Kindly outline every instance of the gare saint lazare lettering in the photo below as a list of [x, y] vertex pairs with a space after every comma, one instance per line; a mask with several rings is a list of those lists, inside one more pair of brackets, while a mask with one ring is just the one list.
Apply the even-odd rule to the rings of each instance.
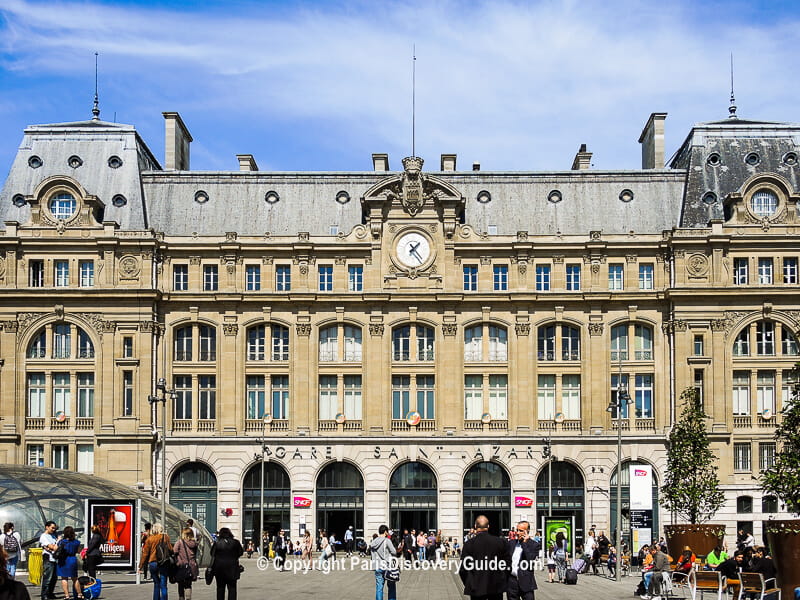
[[[533, 461], [538, 452], [530, 445], [520, 449], [516, 447], [504, 448], [499, 445], [491, 445], [489, 453], [484, 453], [481, 448], [477, 448], [465, 450], [457, 446], [450, 448], [439, 447], [434, 451], [421, 447], [417, 447], [416, 451], [419, 457], [425, 459], [454, 456], [470, 460], [508, 460], [520, 458]], [[334, 446], [310, 447], [265, 446], [265, 456], [281, 460], [285, 459], [294, 460], [331, 460], [335, 457]], [[372, 457], [376, 459], [398, 459], [407, 457], [403, 447], [399, 450], [393, 446], [387, 447], [375, 445], [372, 452]]]

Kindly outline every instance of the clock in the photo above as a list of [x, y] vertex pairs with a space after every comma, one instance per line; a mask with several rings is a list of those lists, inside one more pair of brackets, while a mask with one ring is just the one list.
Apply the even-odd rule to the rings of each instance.
[[408, 232], [399, 237], [396, 244], [396, 254], [398, 259], [403, 265], [413, 268], [417, 268], [421, 267], [427, 263], [431, 255], [431, 247], [428, 238], [417, 232]]

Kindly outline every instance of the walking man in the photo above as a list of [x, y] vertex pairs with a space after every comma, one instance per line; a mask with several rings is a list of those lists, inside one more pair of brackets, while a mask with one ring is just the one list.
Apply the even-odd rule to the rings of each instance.
[[56, 574], [56, 562], [53, 556], [53, 552], [57, 549], [58, 539], [55, 535], [58, 526], [52, 521], [47, 521], [44, 530], [39, 539], [40, 544], [43, 552], [43, 558], [41, 588], [41, 600], [52, 600], [56, 598], [55, 594]]
[[345, 533], [344, 538], [346, 554], [349, 558], [352, 555], [354, 542], [353, 526], [349, 526]]
[[508, 550], [511, 556], [511, 570], [509, 574], [507, 596], [508, 600], [534, 600], [537, 585], [534, 573], [534, 562], [538, 558], [541, 548], [541, 544], [530, 537], [530, 524], [526, 521], [520, 521], [516, 528], [516, 540], [508, 540]]
[[489, 523], [487, 516], [481, 515], [476, 518], [475, 525], [476, 535], [463, 545], [461, 566], [459, 570], [459, 575], [464, 585], [464, 594], [470, 596], [472, 600], [501, 600], [508, 587], [508, 577], [511, 565], [511, 559], [506, 541], [488, 533]]

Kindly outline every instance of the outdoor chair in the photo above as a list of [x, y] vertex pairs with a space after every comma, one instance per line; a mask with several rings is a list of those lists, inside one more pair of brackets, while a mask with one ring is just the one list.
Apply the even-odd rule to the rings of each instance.
[[689, 588], [691, 592], [692, 600], [696, 600], [698, 592], [702, 598], [705, 593], [709, 593], [716, 594], [718, 600], [722, 600], [726, 587], [726, 578], [719, 571], [691, 571], [689, 579]]
[[771, 600], [781, 600], [781, 589], [778, 587], [774, 578], [764, 579], [763, 574], [759, 573], [749, 573], [741, 572], [740, 577], [741, 584], [739, 587], [739, 596], [734, 600], [742, 600], [753, 597], [757, 600], [765, 600], [768, 598]]

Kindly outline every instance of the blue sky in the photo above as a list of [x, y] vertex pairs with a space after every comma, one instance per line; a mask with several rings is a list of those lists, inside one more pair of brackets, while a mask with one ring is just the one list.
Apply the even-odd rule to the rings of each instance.
[[371, 170], [371, 153], [388, 152], [393, 170], [411, 151], [411, 51], [417, 45], [416, 152], [436, 171], [441, 153], [458, 153], [459, 168], [469, 169], [474, 160], [485, 170], [567, 170], [580, 144], [586, 142], [596, 169], [637, 169], [640, 165], [639, 133], [651, 112], [668, 112], [666, 142], [668, 156], [679, 146], [693, 123], [726, 118], [729, 92], [729, 53], [734, 52], [737, 102], [740, 118], [800, 122], [796, 50], [800, 45], [800, 5], [796, 2], [511, 2], [437, 2], [413, 0], [393, 2], [181, 2], [0, 0], [0, 172], [6, 174], [26, 125], [89, 119], [94, 88], [94, 51], [99, 52], [101, 118], [135, 125], [158, 159], [163, 159], [163, 111], [179, 111], [193, 136], [191, 167], [196, 170], [237, 170], [236, 153], [253, 153], [261, 170]]

